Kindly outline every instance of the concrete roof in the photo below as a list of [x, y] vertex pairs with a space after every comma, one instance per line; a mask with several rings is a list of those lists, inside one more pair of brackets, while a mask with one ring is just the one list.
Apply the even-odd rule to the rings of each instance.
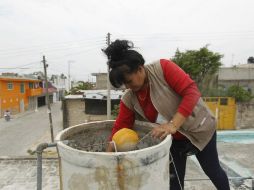
[[[37, 185], [37, 161], [35, 157], [24, 157], [8, 158], [0, 157], [0, 189], [3, 190], [32, 190], [36, 189]], [[59, 182], [59, 178], [58, 159], [54, 158], [44, 158], [42, 164], [43, 171], [42, 180], [42, 190], [60, 190]]]
[[236, 67], [241, 68], [254, 68], [254, 64], [252, 63], [247, 63], [249, 64], [244, 64], [236, 65]]
[[[83, 95], [69, 95], [65, 96], [65, 99], [96, 99], [100, 100], [103, 99], [107, 99], [107, 90], [81, 90], [79, 91], [83, 93]], [[112, 100], [117, 99], [121, 99], [122, 96], [124, 92], [121, 90], [111, 90], [110, 93], [110, 97]]]
[[63, 98], [67, 99], [83, 99], [84, 98], [83, 95], [68, 95]]
[[20, 76], [14, 77], [16, 76], [10, 76], [0, 75], [0, 80], [11, 81], [30, 81], [37, 82], [42, 81], [37, 79], [32, 78], [28, 78]]
[[[252, 183], [251, 179], [246, 179], [240, 180], [236, 177], [254, 177], [254, 162], [253, 157], [254, 147], [254, 143], [250, 143], [246, 144], [239, 141], [237, 143], [233, 142], [221, 142], [223, 141], [217, 143], [218, 151], [219, 155], [222, 166], [228, 175], [230, 180], [230, 185], [232, 190], [243, 189], [251, 189]], [[0, 190], [10, 190], [14, 189], [23, 190], [29, 190], [36, 189], [37, 181], [36, 175], [37, 163], [35, 158], [24, 157], [14, 158], [0, 157]], [[188, 157], [185, 181], [185, 190], [204, 190], [204, 186], [206, 190], [214, 190], [215, 188], [211, 182], [204, 173], [200, 167], [195, 157], [191, 156], [192, 157]], [[42, 190], [59, 190], [60, 188], [59, 176], [58, 159], [54, 158], [44, 158], [43, 161]]]
[[[87, 99], [107, 99], [107, 92], [108, 94], [107, 90], [96, 90], [94, 91], [86, 91], [84, 94], [84, 98]], [[111, 90], [110, 93], [110, 99], [121, 99], [122, 95], [123, 95], [123, 91], [119, 90], [115, 91], [117, 90]]]
[[246, 67], [224, 67], [220, 68], [218, 72], [219, 72], [218, 77], [219, 80], [254, 80], [254, 67], [250, 68]]
[[108, 74], [106, 73], [92, 73], [91, 75], [93, 76], [106, 75]]

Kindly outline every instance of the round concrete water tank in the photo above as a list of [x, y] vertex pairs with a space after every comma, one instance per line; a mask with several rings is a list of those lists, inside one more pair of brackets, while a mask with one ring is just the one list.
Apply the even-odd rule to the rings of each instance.
[[[106, 141], [111, 132], [111, 129], [114, 121], [101, 121], [99, 122], [94, 122], [77, 125], [66, 129], [59, 133], [56, 138], [61, 162], [61, 166], [62, 186], [63, 190], [146, 190], [153, 190], [157, 189], [164, 190], [169, 190], [169, 149], [171, 145], [171, 136], [167, 136], [163, 141], [153, 141], [151, 137], [147, 140], [142, 141], [137, 150], [126, 152], [105, 152]], [[144, 137], [152, 128], [151, 124], [144, 122], [136, 122], [133, 129], [139, 134], [140, 138]], [[64, 140], [70, 140], [67, 145]], [[74, 140], [73, 140], [74, 136], [78, 137]], [[87, 148], [82, 150], [82, 146]], [[94, 148], [88, 148], [90, 145]], [[80, 141], [75, 143], [74, 141]]]

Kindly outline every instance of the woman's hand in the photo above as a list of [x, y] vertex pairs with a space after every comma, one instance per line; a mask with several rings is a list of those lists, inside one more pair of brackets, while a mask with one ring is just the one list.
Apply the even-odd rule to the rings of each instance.
[[154, 138], [164, 139], [167, 135], [171, 134], [175, 134], [177, 130], [174, 125], [173, 125], [170, 123], [164, 123], [166, 124], [162, 124], [153, 128], [152, 131], [151, 136]]
[[106, 152], [114, 152], [115, 150], [114, 151], [114, 146], [112, 142], [108, 142], [108, 144], [106, 148]]

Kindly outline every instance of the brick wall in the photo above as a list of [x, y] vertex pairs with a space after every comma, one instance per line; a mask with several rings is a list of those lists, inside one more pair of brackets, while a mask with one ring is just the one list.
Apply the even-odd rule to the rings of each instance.
[[[85, 103], [83, 99], [64, 99], [63, 102], [63, 128], [64, 128], [86, 122], [93, 121], [106, 120], [108, 116], [104, 115], [91, 115], [85, 114]], [[236, 129], [239, 129], [254, 128], [254, 104], [253, 102], [251, 103], [239, 103], [237, 104], [236, 125]]]
[[93, 121], [106, 120], [108, 116], [104, 115], [91, 115], [85, 114], [85, 104], [84, 99], [64, 99], [63, 102], [63, 127], [64, 129], [71, 126], [86, 122]]
[[237, 129], [254, 128], [254, 103], [238, 103], [237, 106], [236, 123]]

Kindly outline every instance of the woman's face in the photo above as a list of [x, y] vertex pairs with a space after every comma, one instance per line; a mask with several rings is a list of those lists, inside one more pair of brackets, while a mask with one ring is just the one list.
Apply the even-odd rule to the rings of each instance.
[[126, 82], [124, 84], [127, 89], [130, 89], [134, 91], [135, 92], [139, 91], [144, 85], [146, 76], [144, 66], [139, 66], [138, 70], [137, 71], [130, 74], [126, 74], [125, 76], [125, 80]]

